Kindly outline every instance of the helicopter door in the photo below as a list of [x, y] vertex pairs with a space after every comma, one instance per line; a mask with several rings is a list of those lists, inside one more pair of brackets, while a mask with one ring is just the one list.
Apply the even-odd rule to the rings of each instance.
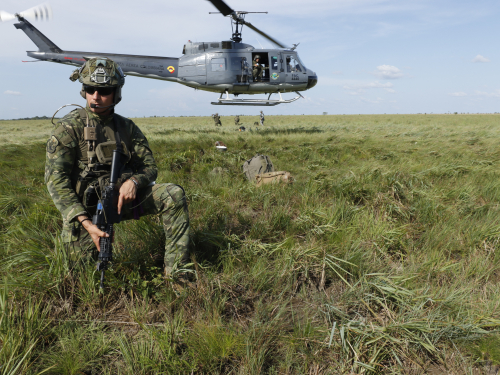
[[207, 81], [211, 84], [222, 84], [226, 83], [231, 80], [229, 75], [227, 71], [227, 57], [226, 59], [227, 54], [224, 55], [219, 53], [209, 55], [209, 63], [207, 69]]
[[240, 84], [248, 84], [249, 79], [252, 75], [251, 69], [246, 57], [238, 56], [234, 57], [231, 57], [231, 71], [234, 73], [235, 83]]
[[296, 55], [292, 54], [283, 54], [284, 60], [284, 67], [286, 79], [286, 82], [299, 83], [298, 81], [301, 81], [302, 74], [300, 73], [305, 73], [306, 71], [301, 65], [298, 60]]
[[279, 53], [270, 53], [269, 56], [269, 71], [270, 83], [279, 84], [277, 83], [283, 82], [283, 78], [284, 74], [282, 74], [281, 63], [280, 64], [281, 58], [281, 54]]

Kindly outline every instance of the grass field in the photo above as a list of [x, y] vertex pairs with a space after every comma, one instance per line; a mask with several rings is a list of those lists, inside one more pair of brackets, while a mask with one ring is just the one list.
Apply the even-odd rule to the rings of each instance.
[[[94, 264], [74, 263], [58, 239], [62, 221], [48, 194], [43, 181], [46, 140], [51, 129], [50, 121], [0, 121], [0, 258], [0, 374], [371, 374], [494, 374], [500, 363], [500, 254], [496, 254], [500, 233], [499, 115], [362, 115], [358, 116], [266, 116], [266, 127], [255, 130], [256, 117], [242, 116], [242, 123], [253, 131], [237, 132], [232, 118], [222, 117], [223, 128], [216, 128], [209, 117], [139, 118], [134, 120], [148, 137], [160, 171], [157, 182], [175, 182], [186, 189], [191, 217], [196, 283], [179, 293], [166, 284], [162, 276], [163, 229], [157, 216], [118, 224], [114, 266], [107, 274], [107, 291], [101, 295]], [[277, 170], [288, 170], [295, 178], [294, 184], [256, 187], [241, 174], [241, 164], [258, 152], [270, 156]], [[220, 139], [229, 147], [226, 153], [217, 152], [213, 144]], [[224, 174], [210, 173], [219, 166]]]

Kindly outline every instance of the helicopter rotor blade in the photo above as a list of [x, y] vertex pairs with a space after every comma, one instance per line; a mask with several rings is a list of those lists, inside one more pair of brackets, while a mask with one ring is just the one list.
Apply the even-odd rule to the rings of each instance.
[[52, 18], [52, 10], [49, 4], [47, 3], [43, 3], [19, 13], [19, 17], [20, 16], [24, 18], [29, 18], [37, 20], [48, 20]]
[[[238, 14], [246, 14], [250, 12], [236, 12], [231, 8], [222, 0], [208, 0], [225, 16], [231, 16], [235, 21], [247, 26], [268, 40], [281, 48], [285, 48], [287, 47], [274, 38], [267, 34], [262, 31], [250, 23], [245, 21], [243, 17]], [[267, 13], [266, 11], [261, 13]]]
[[287, 47], [274, 38], [267, 34], [262, 31], [248, 22], [244, 21], [242, 23], [241, 19], [240, 22], [256, 32], [273, 43], [281, 48], [285, 48]]
[[207, 0], [209, 1], [225, 16], [231, 15], [234, 14], [234, 10], [229, 7], [223, 0]]
[[4, 22], [9, 21], [15, 19], [15, 15], [4, 11], [0, 11], [0, 22]]

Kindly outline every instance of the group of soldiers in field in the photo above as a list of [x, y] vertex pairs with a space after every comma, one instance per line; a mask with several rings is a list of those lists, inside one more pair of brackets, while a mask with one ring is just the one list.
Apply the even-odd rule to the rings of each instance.
[[[212, 117], [214, 120], [215, 126], [222, 126], [221, 120], [219, 115], [220, 114], [216, 113], [212, 115]], [[264, 125], [265, 117], [263, 111], [260, 111], [260, 121], [258, 124], [256, 121], [255, 125], [259, 125], [263, 126]], [[240, 121], [240, 117], [241, 116], [237, 115], [234, 118], [235, 127], [241, 125]]]

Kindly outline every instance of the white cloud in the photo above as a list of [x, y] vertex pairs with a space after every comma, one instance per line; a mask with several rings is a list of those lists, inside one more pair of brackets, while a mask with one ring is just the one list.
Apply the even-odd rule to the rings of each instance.
[[393, 84], [389, 82], [387, 83], [381, 83], [377, 81], [375, 82], [367, 83], [363, 83], [347, 85], [344, 86], [344, 89], [359, 89], [378, 88], [392, 88]]
[[451, 96], [458, 97], [463, 97], [468, 95], [464, 92], [455, 92], [453, 93], [448, 94]]
[[476, 89], [475, 94], [476, 96], [489, 97], [496, 97], [496, 98], [500, 97], [500, 89], [498, 89], [494, 91], [489, 93], [490, 92], [485, 92], [477, 90]]
[[472, 61], [474, 63], [487, 63], [491, 61], [487, 58], [481, 55], [477, 55]]
[[368, 103], [374, 104], [378, 104], [384, 101], [382, 98], [378, 97], [375, 99], [373, 99], [361, 98], [362, 101]]
[[381, 65], [377, 67], [377, 69], [373, 74], [378, 76], [384, 79], [396, 79], [400, 78], [404, 76], [403, 72], [398, 68], [394, 66], [388, 65]]
[[342, 87], [345, 88], [343, 89], [351, 91], [348, 93], [351, 95], [358, 95], [363, 93], [368, 89], [384, 89], [388, 92], [393, 93], [396, 91], [392, 88], [393, 84], [389, 82], [387, 83], [381, 83], [377, 81], [375, 82], [365, 83], [361, 83], [347, 84]]
[[7, 95], [12, 95], [17, 96], [21, 95], [21, 93], [16, 91], [15, 91], [8, 90], [3, 93]]

